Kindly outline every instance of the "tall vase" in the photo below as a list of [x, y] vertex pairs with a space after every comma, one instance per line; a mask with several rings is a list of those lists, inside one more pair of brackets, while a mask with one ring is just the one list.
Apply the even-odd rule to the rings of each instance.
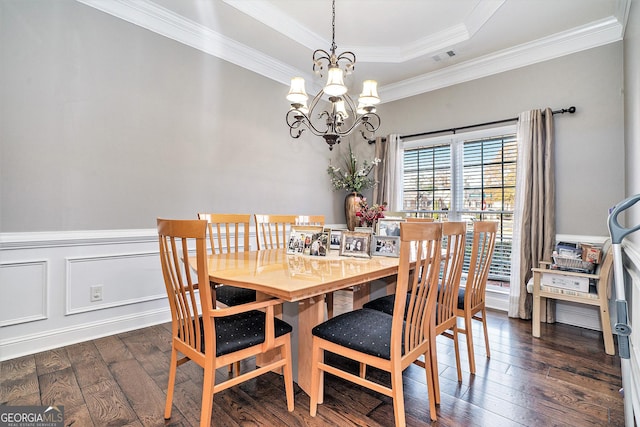
[[359, 225], [359, 217], [355, 214], [358, 210], [358, 204], [359, 198], [362, 198], [362, 195], [356, 192], [351, 192], [346, 195], [345, 200], [345, 216], [347, 227], [350, 231], [353, 231], [355, 227]]

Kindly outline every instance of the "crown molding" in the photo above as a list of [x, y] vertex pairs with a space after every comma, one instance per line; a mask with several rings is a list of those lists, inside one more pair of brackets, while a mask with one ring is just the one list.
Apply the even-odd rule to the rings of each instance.
[[[380, 87], [379, 92], [385, 103], [393, 101], [552, 59], [621, 40], [631, 0], [618, 0], [616, 10], [616, 16], [598, 21], [567, 31], [472, 60], [450, 66], [433, 72]], [[289, 85], [291, 76], [300, 76], [313, 83], [313, 76], [248, 46], [237, 42], [191, 20], [185, 18], [148, 0], [138, 0], [134, 2], [123, 0], [76, 0], [81, 3], [244, 68], [285, 85]], [[497, 0], [471, 14], [464, 25], [450, 28], [429, 38], [417, 41], [415, 45], [400, 50], [400, 56], [394, 58], [393, 48], [379, 50], [387, 53], [386, 62], [393, 61], [403, 62], [420, 51], [422, 55], [434, 53], [434, 46], [450, 45], [451, 40], [470, 38], [470, 31], [476, 32], [502, 4], [505, 0]], [[237, 0], [223, 0], [234, 7], [247, 3], [255, 6], [250, 9], [260, 12], [261, 22], [280, 19], [278, 28], [289, 28], [291, 36], [304, 45], [317, 46], [322, 43], [328, 43], [323, 38], [304, 29], [283, 14], [271, 7], [258, 8], [261, 2], [249, 2]], [[364, 54], [359, 54], [360, 61], [369, 54], [372, 59], [376, 54], [366, 49], [353, 47], [356, 51], [364, 50]]]
[[[470, 39], [496, 12], [503, 5], [506, 0], [480, 1], [465, 19], [464, 23], [455, 25], [433, 34], [405, 45], [383, 46], [376, 47], [352, 45], [343, 45], [345, 51], [358, 52], [357, 57], [359, 62], [384, 63], [400, 63], [424, 56], [433, 55], [456, 44]], [[278, 32], [290, 39], [313, 51], [320, 46], [331, 46], [331, 40], [309, 30], [287, 14], [270, 4], [265, 2], [241, 0], [222, 0], [227, 4]]]
[[623, 25], [613, 16], [593, 23], [494, 53], [472, 60], [453, 65], [440, 70], [388, 85], [379, 88], [380, 97], [386, 102], [393, 101], [457, 84], [481, 78], [545, 61], [622, 40], [624, 29]]

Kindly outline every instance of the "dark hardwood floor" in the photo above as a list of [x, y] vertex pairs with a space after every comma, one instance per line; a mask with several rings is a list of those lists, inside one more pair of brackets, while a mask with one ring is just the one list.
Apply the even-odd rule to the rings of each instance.
[[[404, 373], [404, 389], [408, 426], [415, 426], [624, 426], [619, 357], [605, 355], [600, 333], [566, 325], [542, 325], [542, 339], [531, 338], [531, 322], [507, 318], [505, 313], [491, 312], [488, 316], [491, 358], [486, 359], [480, 329], [475, 329], [477, 374], [473, 376], [469, 373], [464, 338], [461, 338], [463, 383], [457, 382], [452, 340], [438, 337], [438, 351], [441, 391], [441, 404], [438, 409], [438, 422], [432, 423], [429, 419], [425, 371], [417, 366], [410, 366]], [[164, 324], [5, 361], [0, 364], [0, 405], [64, 405], [66, 424], [76, 426], [198, 426], [202, 379], [202, 370], [192, 363], [183, 364], [178, 371], [172, 418], [165, 423], [163, 416], [170, 352], [170, 324]], [[317, 418], [309, 417], [309, 397], [296, 386], [295, 412], [287, 412], [282, 377], [271, 373], [216, 394], [211, 425], [227, 426], [393, 426], [393, 409], [389, 398], [328, 375], [325, 381], [325, 401], [319, 408]], [[349, 296], [339, 292], [336, 296], [336, 313], [350, 309]], [[333, 355], [328, 360], [357, 370], [356, 364]], [[367, 374], [388, 382], [385, 374], [370, 368]], [[227, 375], [226, 369], [220, 369], [218, 375]], [[253, 361], [246, 361], [243, 367], [250, 367]]]

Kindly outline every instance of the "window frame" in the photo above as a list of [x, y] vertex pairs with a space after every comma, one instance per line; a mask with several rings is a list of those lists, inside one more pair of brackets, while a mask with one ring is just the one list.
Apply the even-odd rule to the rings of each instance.
[[[446, 144], [451, 146], [450, 170], [451, 174], [451, 204], [446, 215], [449, 220], [460, 221], [469, 210], [463, 208], [464, 183], [463, 174], [464, 165], [463, 160], [464, 142], [469, 141], [495, 138], [507, 135], [517, 135], [517, 126], [515, 123], [511, 125], [501, 126], [437, 136], [420, 138], [408, 141], [402, 141], [401, 148], [402, 154], [399, 158], [401, 179], [399, 183], [400, 191], [400, 200], [404, 209], [404, 151]], [[481, 213], [503, 215], [507, 211], [501, 210], [499, 211], [477, 211]], [[498, 292], [509, 292], [497, 286], [487, 286]], [[508, 277], [500, 276], [499, 280], [508, 282]]]

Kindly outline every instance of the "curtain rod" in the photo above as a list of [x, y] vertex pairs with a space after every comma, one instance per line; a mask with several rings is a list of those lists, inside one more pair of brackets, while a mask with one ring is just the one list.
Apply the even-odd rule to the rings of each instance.
[[[500, 120], [458, 127], [420, 133], [407, 135], [401, 135], [400, 138], [404, 139], [425, 136], [449, 132], [455, 134], [457, 131], [462, 130], [485, 126], [506, 123], [516, 121], [518, 120], [518, 116], [514, 118], [504, 119]], [[568, 108], [564, 108], [552, 111], [552, 114], [561, 114], [568, 113], [572, 114], [576, 112], [576, 106], [572, 106]], [[375, 143], [375, 140], [368, 140], [369, 144]], [[386, 138], [383, 138], [383, 141], [386, 141]]]

